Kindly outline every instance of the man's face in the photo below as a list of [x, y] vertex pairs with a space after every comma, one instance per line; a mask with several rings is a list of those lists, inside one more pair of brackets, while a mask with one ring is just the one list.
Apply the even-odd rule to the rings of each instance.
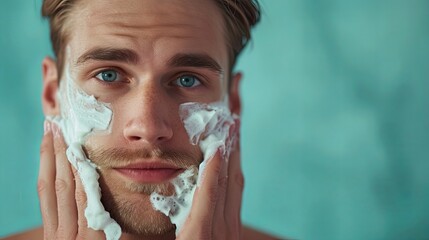
[[[144, 234], [153, 234], [171, 232], [173, 227], [168, 218], [161, 213], [154, 210], [148, 197], [153, 190], [172, 194], [168, 181], [190, 166], [197, 165], [203, 159], [200, 150], [189, 143], [189, 139], [179, 115], [179, 105], [186, 102], [202, 102], [207, 103], [222, 100], [227, 93], [228, 65], [228, 55], [221, 12], [212, 0], [132, 0], [128, 1], [118, 0], [109, 1], [101, 0], [79, 1], [71, 14], [70, 38], [67, 44], [65, 69], [80, 88], [90, 95], [94, 95], [98, 101], [109, 103], [113, 113], [110, 134], [95, 134], [88, 138], [84, 146], [89, 158], [100, 167], [102, 198], [103, 203], [114, 219], [128, 232]], [[149, 162], [156, 170], [139, 171], [127, 168], [131, 165], [135, 164], [147, 167]]]

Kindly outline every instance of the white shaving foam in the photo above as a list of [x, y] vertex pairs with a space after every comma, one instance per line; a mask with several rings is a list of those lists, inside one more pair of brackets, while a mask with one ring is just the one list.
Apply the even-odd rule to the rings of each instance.
[[95, 230], [103, 230], [107, 240], [118, 240], [122, 233], [120, 226], [110, 215], [104, 208], [101, 202], [101, 190], [98, 182], [99, 176], [96, 170], [97, 166], [87, 158], [82, 148], [82, 145], [89, 134], [108, 130], [112, 117], [112, 111], [109, 107], [109, 104], [97, 101], [94, 96], [89, 95], [79, 88], [71, 77], [68, 67], [65, 70], [66, 78], [60, 87], [61, 94], [57, 94], [61, 105], [61, 116], [47, 117], [47, 119], [53, 121], [61, 130], [68, 146], [66, 154], [69, 161], [77, 171], [79, 175], [85, 191], [87, 199], [87, 206], [84, 213], [89, 227]]
[[[215, 154], [218, 149], [223, 150], [224, 159], [228, 162], [228, 158], [234, 139], [229, 134], [231, 126], [235, 124], [234, 120], [239, 117], [236, 115], [232, 115], [228, 107], [227, 100], [210, 104], [192, 103], [185, 103], [180, 106], [179, 113], [189, 136], [190, 142], [194, 145], [198, 144], [204, 155], [204, 158], [198, 169], [198, 173], [191, 169], [189, 169], [172, 180], [176, 193], [171, 196], [165, 196], [155, 192], [151, 194], [151, 201], [152, 205], [156, 210], [160, 211], [170, 218], [171, 222], [176, 225], [176, 237], [183, 226], [192, 206], [193, 198], [196, 188], [200, 186], [205, 172], [204, 171], [208, 162]], [[190, 180], [195, 178], [195, 175], [198, 175], [197, 183]]]

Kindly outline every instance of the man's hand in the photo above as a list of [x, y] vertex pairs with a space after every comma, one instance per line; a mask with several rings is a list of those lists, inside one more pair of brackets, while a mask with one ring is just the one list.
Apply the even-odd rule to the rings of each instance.
[[244, 190], [244, 179], [241, 168], [240, 160], [239, 125], [238, 119], [234, 127], [236, 132], [229, 135], [235, 136], [236, 140], [227, 163], [222, 157], [222, 153], [218, 150], [212, 159], [210, 159], [203, 174], [204, 174], [201, 186], [198, 187], [195, 193], [192, 208], [183, 228], [178, 234], [177, 239], [190, 240], [196, 239], [201, 240], [238, 240], [242, 238], [241, 207], [243, 188]]
[[54, 240], [59, 239], [105, 239], [103, 231], [97, 231], [87, 228], [87, 223], [84, 214], [84, 210], [86, 206], [86, 195], [76, 170], [71, 165], [68, 161], [66, 155], [66, 145], [60, 130], [55, 124], [45, 121], [45, 134], [42, 141], [41, 148], [41, 154], [39, 175], [38, 182], [38, 190], [44, 229], [44, 239]]

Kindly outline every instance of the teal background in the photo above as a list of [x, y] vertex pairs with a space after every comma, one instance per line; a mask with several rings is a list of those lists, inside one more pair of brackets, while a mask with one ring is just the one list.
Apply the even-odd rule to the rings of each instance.
[[[283, 237], [299, 239], [429, 239], [429, 32], [429, 1], [419, 0], [328, 0], [324, 1], [304, 0], [266, 0], [261, 2], [264, 12], [262, 22], [254, 32], [254, 40], [240, 60], [238, 68], [245, 73], [242, 88], [243, 100], [242, 159], [246, 180], [242, 215], [245, 223]], [[51, 53], [47, 25], [39, 15], [40, 1], [16, 0], [0, 2], [0, 232], [0, 237], [41, 224], [36, 187], [40, 141], [42, 134], [43, 117], [40, 104], [41, 80], [41, 59]]]

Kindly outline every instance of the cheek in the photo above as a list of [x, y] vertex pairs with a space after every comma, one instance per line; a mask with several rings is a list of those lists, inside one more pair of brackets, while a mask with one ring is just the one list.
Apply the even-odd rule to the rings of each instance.
[[66, 78], [63, 84], [60, 88], [60, 95], [59, 97], [61, 105], [62, 128], [65, 139], [68, 144], [75, 143], [83, 143], [85, 137], [93, 132], [102, 132], [108, 130], [112, 117], [112, 112], [109, 105], [101, 102], [97, 101], [95, 97], [91, 95], [89, 95], [78, 86], [69, 75], [68, 71], [66, 71]]

